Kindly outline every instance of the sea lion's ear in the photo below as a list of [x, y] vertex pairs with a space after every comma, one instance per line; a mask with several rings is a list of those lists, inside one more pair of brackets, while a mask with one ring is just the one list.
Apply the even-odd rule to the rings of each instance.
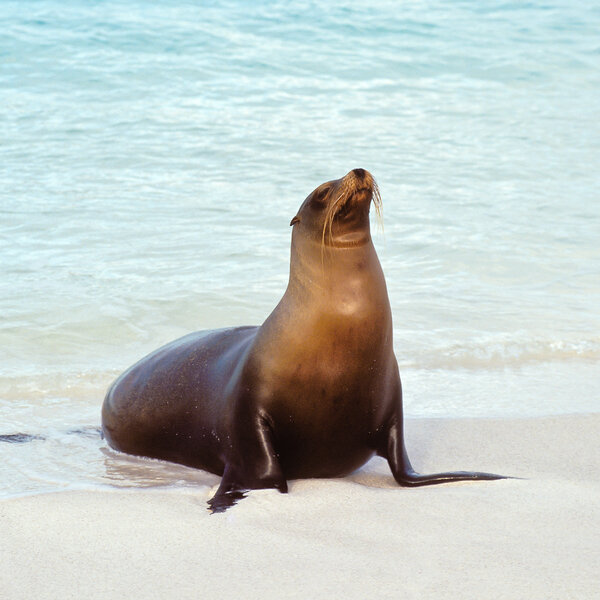
[[298, 216], [294, 216], [290, 223], [290, 226], [294, 226], [293, 225], [300, 222], [300, 218]]

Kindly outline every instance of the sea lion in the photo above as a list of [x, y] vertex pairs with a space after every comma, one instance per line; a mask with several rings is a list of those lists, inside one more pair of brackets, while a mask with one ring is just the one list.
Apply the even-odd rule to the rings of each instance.
[[404, 446], [401, 381], [392, 343], [392, 318], [385, 280], [370, 234], [369, 212], [372, 201], [378, 210], [382, 203], [372, 174], [362, 169], [353, 169], [343, 178], [322, 184], [305, 199], [292, 222], [290, 280], [281, 301], [260, 327], [239, 327], [193, 333], [160, 348], [127, 370], [112, 384], [103, 403], [102, 422], [105, 437], [112, 447], [127, 453], [168, 460], [222, 475], [221, 485], [208, 504], [213, 512], [224, 511], [251, 489], [274, 488], [287, 493], [287, 479], [343, 476], [355, 470], [377, 453], [388, 460], [394, 479], [402, 486], [416, 486], [463, 480], [500, 479], [500, 475], [476, 472], [453, 472], [424, 475], [414, 472]]

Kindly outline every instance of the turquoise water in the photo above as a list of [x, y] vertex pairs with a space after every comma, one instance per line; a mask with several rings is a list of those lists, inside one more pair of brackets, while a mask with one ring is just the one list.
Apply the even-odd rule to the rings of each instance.
[[[59, 2], [52, 0], [0, 4], [0, 432], [43, 432], [56, 442], [1, 450], [11, 468], [9, 492], [73, 482], [55, 462], [59, 453], [74, 474], [96, 463], [100, 442], [63, 436], [67, 428], [98, 425], [103, 392], [114, 377], [143, 354], [176, 337], [197, 329], [262, 322], [279, 300], [287, 282], [291, 217], [311, 189], [358, 166], [370, 170], [378, 181], [383, 197], [385, 234], [375, 235], [393, 307], [396, 352], [403, 376], [406, 410], [410, 416], [523, 416], [600, 411], [600, 8], [586, 2], [371, 2], [326, 6], [321, 3], [235, 2]], [[46, 467], [30, 467], [38, 452], [47, 452]]]

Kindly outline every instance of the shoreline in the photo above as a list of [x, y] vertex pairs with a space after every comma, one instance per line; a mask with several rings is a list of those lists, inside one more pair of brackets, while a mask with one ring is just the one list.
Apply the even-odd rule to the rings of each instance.
[[36, 597], [61, 599], [85, 595], [92, 599], [141, 598], [197, 598], [209, 593], [224, 598], [376, 597], [381, 598], [593, 598], [600, 584], [597, 533], [600, 526], [600, 450], [597, 443], [600, 414], [525, 419], [408, 419], [406, 423], [408, 451], [415, 467], [424, 472], [452, 469], [484, 469], [523, 478], [486, 482], [470, 482], [410, 489], [396, 487], [384, 459], [375, 458], [360, 470], [343, 479], [291, 481], [287, 496], [271, 490], [255, 491], [223, 515], [209, 515], [205, 504], [217, 485], [213, 476], [197, 487], [179, 489], [77, 490], [0, 499], [0, 593], [7, 600]]

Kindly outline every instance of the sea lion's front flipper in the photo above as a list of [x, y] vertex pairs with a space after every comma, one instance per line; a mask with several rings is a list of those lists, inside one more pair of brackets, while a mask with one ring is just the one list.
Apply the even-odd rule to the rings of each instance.
[[387, 430], [387, 436], [382, 442], [377, 453], [388, 460], [394, 478], [400, 486], [413, 487], [460, 481], [481, 480], [494, 480], [508, 478], [504, 476], [490, 473], [461, 471], [436, 473], [423, 475], [415, 472], [408, 457], [405, 446], [402, 424], [398, 423], [398, 419], [394, 418]]
[[211, 513], [223, 512], [245, 497], [246, 493], [252, 489], [277, 489], [283, 493], [288, 493], [287, 482], [283, 474], [279, 460], [273, 446], [273, 438], [271, 425], [268, 416], [260, 412], [254, 416], [254, 425], [249, 431], [250, 423], [245, 422], [242, 438], [234, 441], [232, 448], [232, 456], [228, 457], [220, 486], [214, 496], [208, 502]]

